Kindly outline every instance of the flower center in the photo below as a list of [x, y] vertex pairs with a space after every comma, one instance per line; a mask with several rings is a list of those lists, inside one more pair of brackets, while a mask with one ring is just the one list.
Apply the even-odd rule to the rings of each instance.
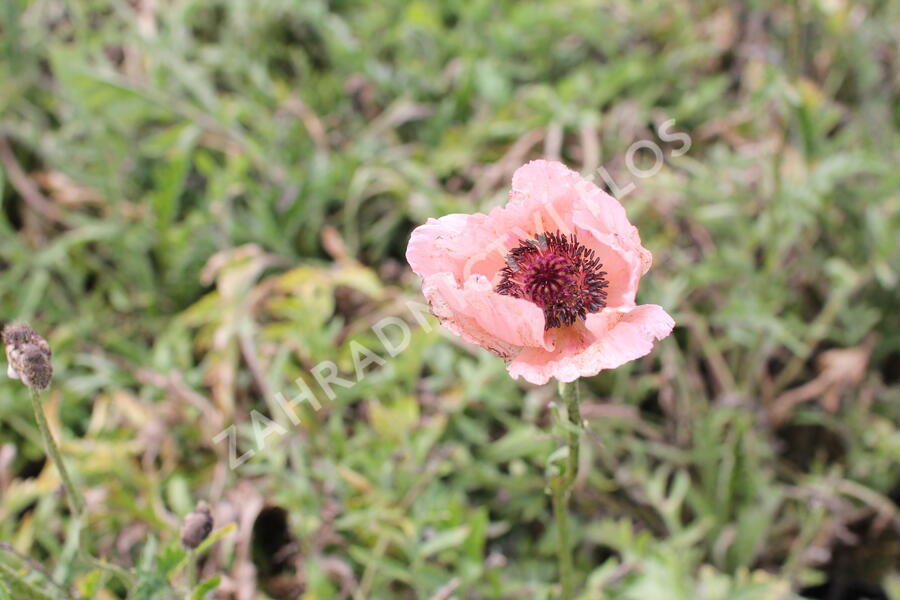
[[543, 309], [546, 329], [571, 325], [579, 318], [585, 319], [587, 314], [600, 311], [606, 304], [608, 282], [598, 257], [590, 250], [578, 242], [575, 234], [565, 235], [558, 231], [554, 233], [541, 233], [533, 239], [523, 240], [506, 255], [507, 266], [500, 271], [502, 278], [495, 291], [501, 294], [526, 299]]

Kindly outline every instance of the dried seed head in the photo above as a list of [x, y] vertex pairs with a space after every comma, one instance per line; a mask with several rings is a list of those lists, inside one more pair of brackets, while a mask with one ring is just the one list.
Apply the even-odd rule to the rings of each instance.
[[45, 389], [49, 386], [52, 376], [51, 350], [49, 344], [26, 323], [15, 323], [6, 326], [1, 334], [8, 362], [7, 375], [13, 379], [20, 379], [24, 385], [41, 390]]
[[209, 535], [213, 528], [213, 519], [210, 507], [206, 502], [200, 501], [195, 510], [187, 515], [184, 520], [181, 532], [181, 542], [184, 547], [188, 549], [196, 549]]

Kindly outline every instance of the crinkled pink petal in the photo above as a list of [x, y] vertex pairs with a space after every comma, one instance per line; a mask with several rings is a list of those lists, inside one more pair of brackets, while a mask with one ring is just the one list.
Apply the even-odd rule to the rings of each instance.
[[658, 305], [641, 305], [630, 309], [606, 310], [588, 316], [583, 327], [573, 327], [558, 333], [553, 351], [542, 348], [527, 348], [517, 355], [507, 367], [511, 377], [522, 377], [533, 384], [545, 384], [551, 377], [567, 383], [580, 377], [593, 376], [603, 370], [616, 368], [627, 362], [645, 356], [652, 350], [654, 342], [669, 336], [674, 326], [674, 320]]
[[[494, 208], [489, 214], [452, 214], [436, 219], [432, 218], [414, 230], [407, 248], [406, 258], [414, 272], [424, 277], [441, 272], [451, 272], [460, 283], [477, 273], [495, 282], [499, 270], [505, 265], [505, 258], [510, 249], [542, 232], [563, 231], [567, 233], [574, 232], [573, 215], [580, 197], [577, 187], [580, 177], [560, 164], [543, 161], [533, 161], [517, 170], [510, 202], [506, 206]], [[516, 176], [525, 175], [531, 171], [531, 180], [521, 182], [520, 190], [515, 188]], [[544, 166], [547, 173], [542, 177]]]
[[554, 226], [548, 229], [578, 234], [580, 241], [596, 252], [603, 262], [609, 281], [607, 304], [611, 308], [634, 305], [639, 279], [650, 267], [653, 255], [642, 246], [637, 228], [630, 223], [623, 207], [617, 200], [560, 163], [536, 159], [519, 168], [513, 176], [510, 206], [522, 206], [532, 210], [535, 202], [551, 202], [551, 207], [559, 207], [556, 213], [563, 216], [553, 219]]
[[543, 160], [534, 160], [518, 168], [513, 175], [510, 197], [510, 203], [514, 205], [523, 202], [531, 202], [535, 200], [546, 202], [557, 196], [577, 193], [577, 188], [583, 180], [578, 174], [559, 162]]
[[451, 272], [461, 280], [462, 269], [472, 255], [472, 242], [483, 243], [482, 239], [476, 239], [476, 232], [480, 233], [486, 215], [477, 213], [473, 215], [463, 214], [451, 214], [437, 219], [429, 218], [427, 222], [414, 230], [407, 248], [406, 257], [413, 271], [424, 277], [442, 272]]
[[593, 230], [584, 228], [579, 225], [576, 229], [579, 241], [595, 252], [602, 262], [608, 283], [606, 304], [609, 309], [635, 306], [635, 299], [642, 269], [642, 258], [639, 252], [629, 247], [619, 244], [617, 238], [610, 235], [603, 235], [595, 234]]
[[527, 347], [539, 347], [552, 350], [552, 345], [545, 341], [543, 311], [536, 305], [528, 301], [498, 294], [493, 291], [493, 284], [483, 276], [474, 275], [460, 287], [451, 273], [438, 273], [424, 278], [423, 292], [433, 313], [443, 325], [467, 341], [477, 344], [507, 359], [511, 358]]
[[647, 272], [652, 263], [652, 254], [642, 245], [637, 228], [631, 225], [621, 204], [592, 183], [585, 180], [579, 188], [579, 199], [575, 204], [573, 220], [578, 224], [579, 229], [589, 235], [579, 235], [583, 242], [589, 245], [588, 237], [592, 237], [596, 244], [617, 256], [618, 260], [611, 257], [602, 250], [592, 246], [603, 259], [610, 283], [607, 305], [611, 307], [634, 305], [640, 277]]
[[602, 234], [611, 234], [626, 239], [631, 244], [640, 246], [640, 239], [638, 231], [629, 221], [621, 203], [598, 187], [561, 163], [543, 160], [534, 160], [520, 167], [513, 176], [510, 204], [513, 205], [538, 199], [542, 201], [562, 195], [570, 195], [574, 199], [570, 202], [574, 215], [568, 220]]

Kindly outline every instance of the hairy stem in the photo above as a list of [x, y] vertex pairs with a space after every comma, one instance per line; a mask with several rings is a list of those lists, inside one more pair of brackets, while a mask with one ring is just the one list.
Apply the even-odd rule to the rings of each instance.
[[557, 550], [560, 573], [561, 593], [560, 600], [571, 600], [573, 587], [573, 562], [568, 533], [568, 509], [567, 505], [568, 491], [561, 482], [552, 487], [552, 498], [554, 513], [558, 535], [558, 546]]
[[40, 399], [39, 391], [30, 387], [31, 400], [36, 420], [48, 454], [55, 465], [60, 475], [67, 493], [67, 497], [71, 511], [76, 518], [82, 515], [85, 505], [82, 495], [71, 479], [63, 461], [62, 456], [57, 445], [52, 436]]
[[[67, 494], [67, 500], [74, 519], [78, 520], [77, 537], [80, 538], [82, 526], [82, 520], [85, 516], [85, 501], [79, 490], [74, 484], [68, 472], [58, 447], [50, 432], [49, 425], [40, 400], [40, 394], [36, 389], [30, 388], [30, 395], [36, 421], [48, 454], [58, 470]], [[116, 577], [130, 589], [134, 585], [134, 580], [128, 572], [114, 564], [93, 557], [82, 547], [79, 538], [76, 542], [79, 557], [95, 567], [100, 569]]]
[[580, 395], [577, 380], [568, 384], [560, 384], [560, 393], [566, 406], [569, 424], [571, 425], [568, 436], [568, 455], [566, 476], [567, 480], [567, 487], [571, 487], [577, 476], [579, 460], [579, 450], [582, 425], [580, 410]]
[[186, 578], [188, 590], [193, 591], [196, 587], [198, 580], [198, 568], [196, 562], [196, 555], [194, 549], [188, 549], [188, 563], [186, 567]]
[[581, 420], [579, 404], [580, 400], [577, 381], [570, 383], [560, 383], [559, 392], [562, 400], [566, 407], [569, 423], [567, 438], [568, 449], [565, 472], [560, 474], [551, 485], [553, 506], [558, 535], [558, 546], [557, 550], [559, 562], [562, 600], [571, 600], [574, 586], [574, 574], [571, 544], [569, 539], [568, 514], [568, 501], [571, 488], [577, 477], [581, 428]]

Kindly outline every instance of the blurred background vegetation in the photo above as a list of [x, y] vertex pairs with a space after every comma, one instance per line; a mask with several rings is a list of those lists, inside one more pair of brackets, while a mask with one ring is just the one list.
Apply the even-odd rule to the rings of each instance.
[[[604, 166], [619, 186], [637, 184], [622, 202], [656, 258], [638, 299], [666, 306], [679, 326], [649, 357], [583, 383], [584, 413], [590, 424], [572, 504], [579, 589], [590, 600], [900, 600], [900, 169], [900, 3], [882, 0], [530, 2], [471, 0], [353, 2], [348, 0], [2, 0], [0, 15], [0, 321], [27, 320], [48, 338], [54, 350], [55, 381], [44, 402], [70, 465], [85, 489], [90, 513], [82, 546], [137, 575], [131, 598], [174, 598], [185, 581], [170, 571], [180, 520], [200, 499], [211, 502], [218, 526], [237, 524], [199, 563], [200, 578], [220, 577], [215, 598], [538, 599], [556, 596], [555, 536], [543, 477], [547, 459], [560, 442], [552, 428], [554, 385], [536, 388], [508, 379], [501, 360], [417, 324], [404, 304], [421, 296], [403, 257], [410, 230], [430, 216], [483, 210], [504, 201], [513, 169], [531, 158], [554, 157], [587, 175]], [[80, 560], [68, 539], [71, 522], [55, 470], [45, 460], [24, 387], [6, 379], [0, 387], [0, 558], [50, 597], [125, 598], [125, 586]], [[316, 362], [330, 359], [352, 375], [350, 340], [381, 350], [369, 326], [385, 315], [399, 315], [414, 327], [410, 348], [294, 425], [273, 407], [275, 392], [291, 396]], [[255, 447], [250, 411], [268, 415], [288, 430], [236, 471], [228, 470], [228, 444], [213, 437], [236, 423], [241, 453]], [[652, 178], [635, 179], [624, 165], [627, 147], [641, 139], [659, 142], [667, 162]], [[658, 138], [658, 126], [669, 118], [693, 140], [688, 153]]]

